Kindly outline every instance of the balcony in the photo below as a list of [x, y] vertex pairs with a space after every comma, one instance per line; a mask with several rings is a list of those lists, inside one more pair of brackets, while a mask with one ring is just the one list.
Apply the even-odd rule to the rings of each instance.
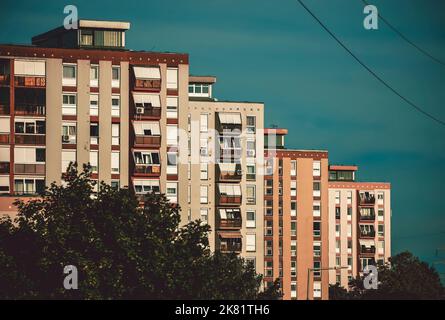
[[16, 144], [33, 145], [45, 145], [45, 135], [25, 134], [16, 134], [15, 137], [15, 142]]
[[161, 145], [161, 136], [151, 136], [141, 135], [137, 135], [135, 136], [135, 140], [134, 142], [135, 146], [146, 147], [155, 148], [159, 148]]
[[161, 80], [159, 79], [137, 79], [136, 78], [134, 87], [136, 90], [141, 89], [151, 89], [160, 90], [161, 88]]
[[375, 221], [375, 214], [367, 215], [363, 215], [361, 213], [359, 217], [361, 221]]
[[242, 199], [242, 197], [240, 196], [234, 196], [224, 195], [220, 195], [219, 202], [219, 204], [223, 206], [228, 205], [241, 205]]
[[134, 118], [138, 120], [143, 119], [160, 119], [161, 117], [161, 108], [155, 107], [136, 107]]
[[375, 254], [376, 250], [375, 246], [368, 247], [363, 245], [361, 246], [360, 247], [360, 254]]
[[221, 147], [220, 150], [220, 158], [241, 158], [242, 154], [242, 149], [240, 148], [229, 148]]
[[238, 253], [242, 251], [242, 247], [241, 234], [239, 231], [218, 231], [219, 240], [220, 240], [219, 248], [221, 252], [236, 252]]
[[242, 175], [238, 173], [236, 171], [234, 172], [220, 172], [219, 180], [222, 181], [239, 181], [242, 179]]
[[134, 173], [138, 175], [158, 176], [161, 174], [161, 168], [160, 164], [136, 164], [135, 166]]
[[360, 193], [359, 196], [359, 205], [374, 205], [375, 203], [375, 195], [367, 192], [363, 193]]
[[15, 106], [14, 114], [18, 116], [45, 116], [46, 112], [45, 111], [45, 106], [42, 104], [19, 104]]
[[0, 174], [9, 174], [10, 172], [10, 162], [0, 162]]
[[9, 115], [10, 113], [10, 109], [8, 104], [4, 103], [0, 103], [0, 115]]
[[45, 164], [15, 164], [14, 169], [15, 174], [33, 174], [44, 175], [45, 173]]
[[37, 88], [45, 88], [46, 86], [46, 81], [45, 77], [38, 77], [34, 76], [30, 77], [26, 76], [15, 76], [15, 85], [16, 87]]
[[241, 218], [236, 218], [238, 219], [221, 219], [219, 223], [219, 228], [224, 229], [240, 229], [242, 225], [242, 221]]
[[241, 242], [237, 243], [221, 243], [220, 246], [220, 251], [225, 253], [234, 252], [241, 252]]

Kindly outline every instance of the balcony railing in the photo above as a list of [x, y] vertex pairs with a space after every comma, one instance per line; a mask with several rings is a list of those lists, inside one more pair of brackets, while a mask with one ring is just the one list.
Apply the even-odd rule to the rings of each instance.
[[135, 88], [138, 89], [161, 89], [161, 80], [159, 79], [151, 79], [153, 80], [145, 79], [146, 80], [140, 79], [136, 79], [135, 82]]
[[364, 215], [360, 214], [360, 220], [365, 221], [374, 221], [375, 219], [375, 214], [369, 215]]
[[45, 135], [24, 134], [23, 134], [16, 134], [15, 137], [15, 143], [17, 144], [36, 145], [44, 145], [45, 143]]
[[242, 179], [242, 175], [236, 172], [236, 171], [234, 172], [222, 172], [221, 171], [219, 180], [222, 181], [239, 181]]
[[160, 164], [136, 164], [134, 170], [135, 174], [154, 175], [160, 175], [161, 171], [161, 167]]
[[136, 107], [136, 111], [134, 117], [137, 119], [142, 117], [146, 118], [160, 118], [161, 116], [161, 108], [154, 107], [148, 108], [140, 107]]
[[241, 242], [237, 242], [235, 243], [221, 243], [220, 246], [220, 251], [223, 252], [241, 252]]
[[0, 144], [9, 144], [10, 138], [9, 139], [10, 135], [8, 134], [0, 134]]
[[376, 250], [377, 249], [373, 246], [370, 247], [362, 246], [360, 248], [360, 253], [363, 254], [375, 254]]
[[44, 116], [45, 114], [45, 106], [40, 104], [19, 104], [15, 106], [15, 115], [28, 116]]
[[10, 110], [9, 105], [8, 105], [1, 103], [0, 104], [0, 115], [8, 115], [10, 114]]
[[19, 76], [15, 76], [15, 86], [24, 87], [42, 87], [42, 88], [46, 87], [46, 81], [45, 77], [31, 77]]
[[160, 147], [161, 143], [161, 136], [152, 136], [136, 135], [134, 144], [146, 147]]
[[219, 204], [222, 205], [240, 205], [242, 201], [242, 197], [240, 196], [234, 196], [220, 195]]
[[240, 219], [224, 219], [220, 220], [219, 227], [222, 228], [241, 228], [242, 222], [243, 221], [239, 218]]
[[10, 162], [0, 162], [0, 174], [9, 174], [10, 172]]
[[39, 174], [44, 175], [45, 173], [45, 164], [15, 164], [14, 168], [14, 172], [17, 174]]

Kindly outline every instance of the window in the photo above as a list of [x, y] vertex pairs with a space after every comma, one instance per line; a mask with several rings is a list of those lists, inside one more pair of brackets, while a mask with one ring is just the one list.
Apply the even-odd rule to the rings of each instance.
[[335, 243], [335, 247], [336, 253], [340, 253], [340, 247], [341, 245], [340, 240], [337, 239]]
[[349, 224], [347, 226], [347, 236], [350, 237], [352, 236], [352, 226], [353, 225]]
[[378, 221], [384, 221], [384, 209], [378, 209]]
[[124, 45], [123, 38], [122, 34], [124, 33], [120, 31], [102, 30], [95, 30], [93, 31], [95, 32], [91, 31], [93, 34], [93, 42], [94, 46], [99, 47], [123, 47]]
[[204, 204], [208, 203], [208, 186], [200, 186], [200, 203]]
[[111, 155], [111, 169], [112, 173], [119, 173], [120, 165], [120, 153], [118, 152], [112, 152]]
[[321, 242], [314, 242], [313, 245], [313, 253], [314, 257], [320, 257], [321, 255]]
[[313, 285], [313, 298], [320, 298], [322, 297], [321, 286], [321, 282], [314, 282]]
[[96, 123], [91, 123], [90, 126], [90, 144], [97, 145], [99, 142], [99, 125]]
[[293, 216], [296, 216], [297, 214], [297, 203], [294, 201], [292, 201], [291, 204], [291, 214], [289, 215]]
[[158, 154], [158, 152], [140, 151], [142, 152], [134, 152], [135, 163], [138, 164], [160, 164], [159, 152]]
[[335, 204], [340, 204], [340, 191], [335, 191]]
[[81, 37], [80, 41], [82, 46], [92, 46], [93, 44], [93, 31], [91, 30], [81, 30]]
[[93, 116], [98, 116], [99, 102], [99, 95], [97, 94], [90, 94], [90, 115]]
[[384, 235], [384, 226], [383, 224], [379, 224], [378, 227], [378, 236], [379, 236], [383, 237]]
[[45, 160], [46, 158], [45, 153], [46, 155], [46, 150], [43, 148], [36, 148], [36, 162], [43, 162], [47, 161]]
[[249, 252], [255, 252], [256, 250], [256, 235], [254, 234], [247, 234], [246, 237], [246, 251]]
[[120, 115], [120, 96], [117, 95], [113, 95], [112, 98], [112, 102], [111, 113], [113, 117], [119, 117]]
[[110, 182], [110, 186], [114, 189], [119, 189], [120, 185], [120, 184], [119, 180], [113, 180]]
[[76, 65], [72, 65], [64, 64], [63, 67], [63, 74], [62, 85], [67, 86], [76, 86]]
[[210, 86], [209, 84], [191, 83], [188, 88], [189, 95], [191, 96], [210, 97]]
[[249, 139], [246, 141], [246, 145], [247, 157], [255, 157], [255, 151], [256, 147], [255, 144], [255, 140], [251, 139]]
[[291, 284], [291, 298], [297, 298], [297, 285], [295, 281], [292, 281]]
[[321, 170], [321, 162], [319, 161], [313, 161], [313, 176], [318, 176], [316, 177], [320, 176]]
[[173, 119], [177, 119], [178, 115], [178, 98], [176, 97], [167, 97], [167, 118]]
[[313, 216], [316, 217], [320, 217], [321, 213], [321, 206], [320, 201], [314, 201], [313, 204]]
[[352, 207], [347, 207], [347, 219], [348, 221], [352, 220]]
[[177, 125], [167, 125], [167, 145], [171, 145], [175, 146], [177, 145], [178, 135], [178, 129]]
[[167, 89], [177, 89], [178, 87], [178, 69], [176, 68], [168, 68], [167, 71]]
[[171, 174], [175, 175], [178, 173], [177, 168], [177, 156], [178, 156], [176, 152], [167, 152], [167, 174]]
[[97, 173], [98, 171], [98, 151], [90, 151], [90, 158], [89, 160], [91, 167], [93, 173]]
[[73, 162], [73, 164], [76, 160], [76, 151], [72, 150], [63, 150], [62, 153], [62, 172], [65, 172], [68, 167], [70, 162]]
[[247, 116], [246, 121], [247, 119], [246, 127], [247, 133], [255, 133], [256, 131], [256, 117], [254, 116]]
[[314, 237], [320, 237], [321, 235], [321, 223], [317, 221], [315, 222], [313, 222], [313, 233]]
[[255, 228], [256, 226], [256, 215], [255, 211], [247, 211], [246, 214], [246, 227], [249, 228]]
[[200, 218], [203, 224], [208, 224], [208, 209], [206, 208], [201, 208], [200, 211]]
[[113, 66], [112, 69], [112, 87], [114, 87], [116, 88], [120, 86], [120, 67], [118, 66]]
[[176, 182], [167, 182], [166, 191], [166, 196], [171, 202], [176, 203], [177, 201], [177, 190], [178, 186]]
[[[46, 130], [46, 126], [45, 121], [41, 120], [25, 120], [21, 121], [16, 121], [15, 124], [15, 133], [18, 134], [45, 134]], [[1, 131], [1, 132], [5, 132], [7, 130], [2, 130], [3, 129], [2, 127]], [[7, 124], [9, 127], [9, 119], [6, 120], [8, 120], [8, 124]]]
[[377, 202], [379, 205], [383, 205], [384, 203], [384, 193], [382, 192], [378, 192], [377, 195]]
[[340, 224], [337, 223], [335, 226], [335, 232], [337, 237], [340, 236]]
[[291, 261], [290, 272], [291, 277], [296, 277], [296, 267], [297, 269], [296, 261]]
[[348, 191], [347, 194], [347, 204], [350, 205], [352, 204], [352, 191]]
[[97, 65], [91, 65], [90, 70], [90, 87], [98, 87], [99, 71], [99, 66]]
[[40, 194], [44, 192], [45, 188], [45, 180], [39, 179], [34, 179], [30, 178], [22, 179], [19, 178], [14, 180], [14, 191], [16, 194], [25, 195], [29, 195]]
[[320, 186], [321, 186], [320, 182], [313, 182], [313, 196], [316, 197], [320, 197], [321, 195], [321, 191], [319, 190], [321, 190]]
[[377, 244], [378, 254], [384, 254], [384, 241], [378, 241]]
[[296, 176], [297, 170], [297, 161], [295, 160], [291, 160], [291, 176]]
[[256, 202], [256, 186], [254, 185], [247, 185], [246, 187], [246, 191], [247, 195], [246, 199], [247, 204], [255, 204]]
[[62, 101], [62, 114], [65, 115], [76, 115], [77, 111], [76, 112], [77, 106], [77, 98], [76, 94], [63, 94]]
[[340, 257], [337, 256], [335, 261], [337, 261], [335, 263], [336, 267], [340, 267], [341, 263], [341, 261]]
[[291, 236], [296, 236], [297, 232], [297, 226], [295, 221], [291, 221]]
[[120, 124], [116, 123], [117, 124], [113, 123], [112, 126], [112, 145], [119, 145], [120, 143]]
[[200, 166], [200, 179], [203, 180], [207, 180], [208, 178], [208, 164], [206, 163], [201, 163]]
[[137, 194], [151, 193], [149, 192], [160, 193], [159, 180], [139, 180], [135, 179], [133, 182], [136, 194]]
[[290, 185], [291, 190], [290, 195], [294, 197], [297, 196], [297, 181], [293, 180], [291, 180]]
[[335, 209], [335, 219], [339, 220], [341, 217], [341, 208], [338, 206], [336, 206]]
[[249, 180], [255, 180], [256, 178], [256, 169], [255, 164], [249, 164], [245, 167], [247, 168], [246, 179]]
[[316, 277], [320, 277], [321, 275], [321, 262], [319, 261], [314, 261], [313, 264], [313, 276]]
[[200, 117], [200, 132], [208, 132], [208, 114], [201, 114]]

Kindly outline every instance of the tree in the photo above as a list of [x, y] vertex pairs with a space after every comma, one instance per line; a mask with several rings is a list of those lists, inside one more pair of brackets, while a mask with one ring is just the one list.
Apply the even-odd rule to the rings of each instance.
[[332, 300], [347, 300], [351, 297], [347, 290], [339, 284], [337, 283], [334, 285], [329, 285], [329, 299]]
[[[97, 193], [93, 192], [94, 182], [91, 178], [91, 170], [86, 165], [80, 174], [75, 163], [70, 165], [63, 177], [65, 185], [52, 184], [41, 197], [27, 202], [17, 201], [18, 214], [14, 221], [7, 217], [0, 220], [0, 298], [7, 299], [220, 299], [260, 299], [261, 276], [256, 274], [253, 267], [234, 254], [228, 255], [210, 252], [207, 235], [211, 228], [197, 220], [180, 228], [180, 208], [171, 204], [164, 195], [149, 193], [139, 200], [131, 190], [114, 188], [102, 183]], [[68, 265], [77, 266], [79, 279], [77, 290], [66, 290], [63, 285], [64, 269]]]
[[378, 266], [378, 289], [365, 289], [363, 285], [363, 278], [358, 277], [350, 282], [351, 289], [346, 298], [353, 299], [377, 299], [381, 300], [392, 299], [407, 299], [411, 300], [428, 299], [443, 299], [445, 291], [440, 281], [440, 277], [436, 270], [426, 263], [421, 261], [411, 253], [406, 251], [389, 258], [389, 263]]

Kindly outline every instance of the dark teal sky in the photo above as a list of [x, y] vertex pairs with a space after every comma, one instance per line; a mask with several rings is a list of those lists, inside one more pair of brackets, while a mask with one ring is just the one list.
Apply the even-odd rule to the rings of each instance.
[[[266, 106], [266, 125], [275, 124], [289, 129], [288, 146], [296, 148], [329, 149], [330, 162], [359, 164], [359, 179], [369, 181], [388, 181], [392, 183], [392, 199], [393, 253], [408, 249], [429, 262], [435, 261], [435, 249], [440, 246], [445, 247], [444, 189], [445, 185], [445, 127], [433, 122], [416, 112], [373, 78], [360, 66], [293, 0], [268, 1], [200, 0], [110, 1], [77, 1], [66, 3], [78, 5], [80, 18], [127, 20], [133, 24], [127, 35], [127, 47], [138, 50], [173, 51], [190, 53], [191, 74], [211, 74], [219, 77], [214, 94], [221, 99], [264, 101]], [[305, 0], [306, 4], [317, 14], [346, 45], [395, 88], [434, 115], [445, 121], [445, 68], [416, 51], [381, 22], [377, 31], [368, 31], [363, 28], [363, 3], [359, 0]], [[377, 6], [381, 14], [413, 41], [445, 62], [445, 1], [429, 0], [367, 0]], [[64, 2], [55, 0], [35, 1], [2, 0], [0, 11], [0, 43], [29, 43], [31, 36], [62, 24]]]

